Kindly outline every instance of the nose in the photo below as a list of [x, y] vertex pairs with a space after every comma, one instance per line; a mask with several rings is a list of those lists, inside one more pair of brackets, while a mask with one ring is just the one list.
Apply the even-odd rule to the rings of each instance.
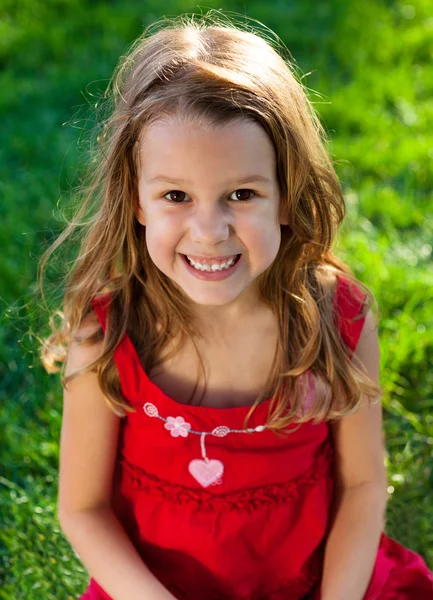
[[230, 216], [223, 206], [217, 203], [210, 203], [205, 205], [197, 206], [194, 214], [190, 216], [189, 227], [191, 241], [204, 246], [213, 246], [228, 239], [232, 225]]

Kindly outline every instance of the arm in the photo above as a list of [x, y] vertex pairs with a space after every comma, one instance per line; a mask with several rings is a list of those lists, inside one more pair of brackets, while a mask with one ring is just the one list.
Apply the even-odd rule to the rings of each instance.
[[[110, 507], [110, 499], [120, 420], [107, 405], [98, 383], [96, 373], [88, 372], [75, 378], [68, 384], [64, 394], [64, 403], [60, 449], [60, 468], [58, 514], [62, 529], [90, 573], [114, 600], [175, 600], [171, 595], [147, 568]], [[102, 347], [96, 345], [89, 347], [74, 343], [69, 351], [66, 374], [95, 360]]]
[[[384, 450], [382, 430], [382, 410], [380, 400], [368, 408], [366, 400], [356, 414], [342, 418], [331, 426], [336, 458], [336, 497], [334, 503], [334, 514], [326, 544], [324, 566], [321, 588], [321, 600], [362, 600], [369, 584], [372, 575], [381, 534], [383, 529], [387, 496], [386, 489], [386, 474], [384, 466]], [[379, 382], [379, 350], [378, 337], [374, 318], [370, 310], [367, 315], [357, 348], [355, 353], [361, 361], [369, 377], [377, 383]]]

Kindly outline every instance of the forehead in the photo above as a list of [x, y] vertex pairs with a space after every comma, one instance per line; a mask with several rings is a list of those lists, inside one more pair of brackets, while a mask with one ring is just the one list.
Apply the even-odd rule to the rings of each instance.
[[272, 143], [264, 129], [256, 122], [240, 118], [221, 125], [217, 125], [204, 120], [171, 117], [156, 121], [145, 128], [140, 137], [139, 149], [140, 165], [140, 176], [148, 181], [162, 174], [175, 178], [184, 179], [194, 175], [198, 179], [203, 176], [211, 180], [221, 179], [222, 174], [226, 180], [255, 173], [269, 178], [275, 176], [275, 153]]

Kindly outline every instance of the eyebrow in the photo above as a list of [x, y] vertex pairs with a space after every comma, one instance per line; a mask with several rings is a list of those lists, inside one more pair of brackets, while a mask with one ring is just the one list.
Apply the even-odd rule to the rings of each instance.
[[[253, 174], [240, 179], [241, 180], [236, 180], [236, 184], [242, 184], [254, 182], [259, 182], [271, 184], [272, 183], [271, 179], [258, 174]], [[188, 180], [186, 180], [181, 178], [177, 179], [173, 179], [167, 176], [163, 175], [158, 175], [148, 180], [149, 183], [154, 183], [161, 182], [175, 184], [179, 183], [186, 184], [192, 183]]]

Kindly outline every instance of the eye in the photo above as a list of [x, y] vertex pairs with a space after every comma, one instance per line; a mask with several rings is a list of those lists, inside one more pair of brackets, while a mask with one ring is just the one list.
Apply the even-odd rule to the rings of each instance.
[[[178, 190], [171, 190], [164, 195], [164, 198], [170, 203], [177, 203], [179, 204], [184, 203], [188, 196], [185, 192]], [[239, 202], [246, 202], [252, 199], [252, 197], [256, 195], [252, 190], [246, 189], [239, 189], [234, 191], [230, 197], [230, 199]], [[236, 194], [235, 198], [231, 197]]]
[[[187, 196], [185, 193], [179, 190], [173, 190], [164, 195], [164, 196], [169, 202], [174, 203], [183, 203], [183, 202]], [[171, 198], [167, 198], [167, 196], [172, 196]]]
[[[233, 200], [236, 200], [240, 202], [245, 202], [251, 200], [254, 195], [255, 197], [255, 193], [251, 190], [247, 189], [239, 189], [234, 191], [232, 195], [236, 194], [236, 198]], [[230, 199], [232, 199], [231, 196]]]

